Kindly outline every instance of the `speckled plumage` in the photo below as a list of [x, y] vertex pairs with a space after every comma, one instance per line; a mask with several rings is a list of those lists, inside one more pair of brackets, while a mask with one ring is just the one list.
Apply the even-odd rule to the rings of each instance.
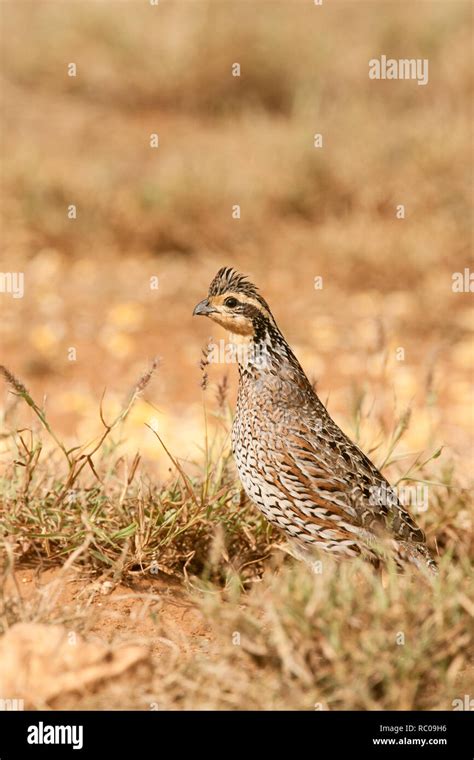
[[397, 500], [387, 481], [374, 465], [331, 419], [279, 329], [267, 304], [253, 284], [230, 268], [222, 268], [210, 285], [208, 298], [196, 306], [195, 313], [207, 315], [230, 331], [238, 344], [239, 384], [237, 407], [232, 430], [232, 446], [240, 478], [247, 494], [269, 521], [279, 527], [293, 543], [297, 555], [312, 564], [323, 550], [336, 557], [354, 557], [360, 555], [377, 562], [388, 550], [400, 564], [407, 560], [422, 569], [436, 572], [436, 565], [426, 546], [424, 534], [404, 507]]

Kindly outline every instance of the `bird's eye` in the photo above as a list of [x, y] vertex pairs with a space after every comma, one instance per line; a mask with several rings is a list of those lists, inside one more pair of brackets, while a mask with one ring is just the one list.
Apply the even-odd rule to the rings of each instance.
[[238, 303], [237, 299], [233, 297], [229, 297], [224, 301], [224, 305], [230, 308], [232, 308], [236, 307]]

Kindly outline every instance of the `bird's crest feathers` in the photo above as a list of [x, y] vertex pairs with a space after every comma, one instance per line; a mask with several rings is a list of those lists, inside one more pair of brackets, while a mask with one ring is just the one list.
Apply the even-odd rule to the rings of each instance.
[[222, 295], [229, 291], [245, 294], [245, 295], [258, 297], [258, 288], [252, 283], [251, 283], [245, 275], [239, 273], [234, 269], [230, 267], [222, 267], [217, 273], [209, 286], [209, 296]]

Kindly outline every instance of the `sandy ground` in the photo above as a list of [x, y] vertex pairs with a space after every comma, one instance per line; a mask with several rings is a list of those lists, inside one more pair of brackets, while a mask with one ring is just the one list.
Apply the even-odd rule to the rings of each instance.
[[[138, 579], [127, 585], [106, 580], [91, 580], [72, 570], [64, 578], [61, 568], [52, 568], [42, 572], [32, 568], [25, 568], [17, 571], [16, 576], [24, 604], [35, 604], [40, 597], [54, 592], [57, 606], [66, 615], [68, 610], [88, 609], [88, 634], [106, 643], [146, 641], [154, 656], [159, 657], [167, 648], [159, 640], [156, 629], [156, 617], [164, 625], [178, 629], [189, 639], [190, 650], [196, 649], [198, 639], [207, 639], [209, 632], [200, 613], [186, 598], [182, 588], [174, 581]], [[57, 580], [61, 586], [56, 589]], [[12, 585], [11, 580], [7, 587]]]

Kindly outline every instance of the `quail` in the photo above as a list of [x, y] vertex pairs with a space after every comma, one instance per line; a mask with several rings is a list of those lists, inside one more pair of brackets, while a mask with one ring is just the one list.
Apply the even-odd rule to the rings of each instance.
[[279, 328], [267, 302], [248, 278], [229, 267], [221, 268], [210, 284], [208, 296], [194, 307], [194, 315], [205, 315], [230, 332], [239, 369], [238, 399], [232, 430], [232, 448], [240, 479], [247, 495], [269, 521], [283, 531], [290, 541], [294, 554], [315, 567], [322, 550], [336, 558], [361, 556], [379, 566], [390, 556], [400, 568], [408, 563], [429, 574], [437, 574], [437, 566], [425, 542], [425, 536], [405, 507], [399, 501], [394, 490], [370, 459], [352, 442], [331, 418]]

